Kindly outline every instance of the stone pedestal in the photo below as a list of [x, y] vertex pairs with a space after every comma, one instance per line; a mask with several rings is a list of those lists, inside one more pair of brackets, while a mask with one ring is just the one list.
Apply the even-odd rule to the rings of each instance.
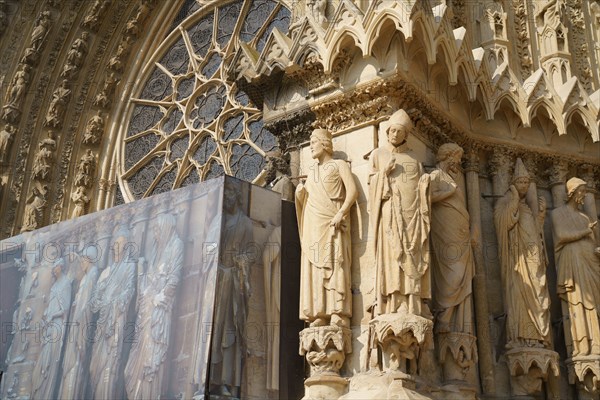
[[548, 380], [548, 374], [551, 373], [555, 376], [559, 375], [558, 353], [554, 351], [542, 348], [537, 348], [521, 347], [511, 349], [505, 354], [507, 358], [511, 379], [511, 384], [513, 395], [525, 398], [530, 398], [530, 396], [541, 391], [542, 387], [542, 382]]
[[438, 333], [439, 360], [442, 365], [445, 384], [469, 387], [468, 379], [467, 379], [469, 371], [478, 361], [476, 338], [470, 334], [455, 332]]
[[582, 390], [586, 391], [592, 396], [600, 394], [600, 355], [589, 355], [587, 356], [576, 356], [567, 360], [568, 376], [570, 384], [578, 383]]
[[378, 350], [380, 354], [378, 361], [381, 369], [394, 374], [394, 381], [403, 381], [403, 386], [411, 386], [418, 373], [419, 357], [427, 338], [431, 338], [433, 323], [428, 319], [412, 314], [394, 314], [381, 315], [370, 321], [371, 337], [371, 347]]
[[351, 329], [333, 326], [309, 327], [300, 332], [300, 355], [305, 356], [310, 368], [310, 377], [305, 380], [305, 400], [336, 399], [343, 395], [347, 392], [348, 380], [339, 376], [339, 372], [344, 362], [346, 354], [351, 353]]

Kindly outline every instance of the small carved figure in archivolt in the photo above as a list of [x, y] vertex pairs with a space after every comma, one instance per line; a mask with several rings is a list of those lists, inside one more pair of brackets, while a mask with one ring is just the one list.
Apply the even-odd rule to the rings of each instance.
[[83, 142], [85, 144], [95, 144], [99, 142], [104, 130], [104, 125], [105, 123], [100, 110], [98, 110], [96, 115], [93, 116], [88, 122], [84, 133]]
[[7, 124], [1, 132], [0, 130], [0, 164], [2, 164], [8, 160], [8, 155], [11, 142], [12, 144], [13, 137], [16, 131], [15, 127], [13, 125]]
[[39, 142], [39, 149], [34, 158], [33, 163], [32, 178], [39, 180], [47, 180], [50, 171], [53, 152], [56, 146], [56, 142], [53, 139], [47, 138]]
[[64, 79], [59, 87], [54, 91], [52, 100], [49, 107], [44, 125], [50, 127], [59, 128], [62, 124], [62, 120], [66, 111], [66, 107], [70, 99], [72, 92], [69, 88], [68, 80]]
[[84, 155], [80, 159], [77, 170], [77, 174], [74, 182], [76, 186], [90, 187], [95, 170], [96, 163], [95, 156], [89, 148]]

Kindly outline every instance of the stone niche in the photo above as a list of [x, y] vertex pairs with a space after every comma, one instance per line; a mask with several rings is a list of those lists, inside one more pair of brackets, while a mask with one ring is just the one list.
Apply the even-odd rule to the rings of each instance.
[[[302, 389], [303, 359], [285, 357], [298, 349], [297, 305], [298, 288], [281, 282], [298, 282], [294, 268], [281, 269], [281, 259], [286, 267], [298, 262], [292, 253], [298, 248], [293, 206], [282, 203], [279, 194], [230, 177], [216, 179], [25, 233], [0, 242], [0, 316], [2, 327], [0, 346], [1, 399], [59, 398], [264, 398], [299, 397], [294, 392]], [[282, 253], [282, 237], [291, 244]], [[286, 301], [279, 301], [282, 290]]]

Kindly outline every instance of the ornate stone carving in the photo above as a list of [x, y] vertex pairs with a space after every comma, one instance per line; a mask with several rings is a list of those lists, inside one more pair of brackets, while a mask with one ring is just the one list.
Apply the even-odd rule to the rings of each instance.
[[103, 14], [110, 5], [110, 0], [96, 0], [93, 4], [85, 17], [82, 22], [82, 26], [88, 29], [93, 32], [96, 32], [98, 28]]
[[14, 126], [7, 123], [4, 128], [0, 133], [0, 165], [7, 163], [9, 158], [8, 156], [10, 152], [10, 147], [14, 138], [13, 138], [15, 134], [16, 130]]
[[521, 74], [523, 79], [528, 78], [532, 72], [532, 63], [533, 65], [529, 41], [530, 35], [528, 31], [526, 0], [512, 0], [512, 4], [514, 11], [516, 31], [517, 33], [517, 44], [516, 42], [518, 58], [520, 60]]
[[71, 89], [69, 87], [69, 81], [65, 78], [61, 83], [61, 84], [53, 93], [51, 102], [43, 125], [52, 128], [62, 128], [63, 120], [67, 105], [71, 97], [72, 93]]
[[[444, 377], [446, 381], [459, 380], [464, 381], [468, 370], [477, 361], [477, 348], [475, 344], [473, 310], [472, 284], [475, 273], [475, 261], [471, 243], [477, 243], [478, 232], [471, 233], [471, 225], [465, 195], [459, 185], [461, 169], [462, 148], [454, 143], [441, 145], [437, 154], [438, 168], [431, 173], [430, 193], [432, 206], [431, 213], [431, 231], [435, 262], [432, 269], [434, 294], [433, 298], [434, 312], [436, 316], [435, 327], [436, 332], [441, 335], [439, 352], [441, 361], [444, 367]], [[445, 357], [449, 346], [450, 357]], [[452, 345], [443, 342], [455, 341]]]
[[80, 38], [76, 39], [73, 43], [70, 50], [67, 54], [67, 61], [63, 68], [60, 76], [69, 79], [73, 79], [78, 73], [79, 69], [82, 65], [86, 55], [88, 51], [88, 40], [89, 36], [88, 32], [83, 32]]
[[28, 198], [25, 208], [21, 232], [32, 231], [41, 227], [43, 215], [43, 210], [46, 204], [46, 200], [47, 186], [40, 187], [34, 186], [31, 193]]
[[130, 52], [132, 43], [131, 37], [127, 36], [120, 43], [114, 56], [109, 60], [108, 65], [108, 69], [116, 72], [120, 72], [122, 71], [127, 58]]
[[313, 123], [315, 120], [315, 115], [309, 109], [305, 109], [296, 112], [290, 115], [285, 115], [283, 118], [265, 123], [265, 128], [274, 134], [278, 140], [280, 148], [284, 153], [298, 146], [302, 143], [309, 140], [310, 135], [313, 129]]
[[338, 375], [347, 355], [352, 352], [351, 341], [351, 329], [335, 326], [307, 327], [300, 332], [300, 355], [305, 356], [310, 368], [310, 377], [305, 380], [305, 398], [320, 399], [338, 398], [346, 392], [348, 381]]
[[294, 197], [295, 187], [290, 178], [289, 171], [289, 165], [279, 150], [266, 153], [265, 179], [266, 187], [281, 194], [283, 200], [294, 201]]
[[559, 296], [563, 305], [564, 329], [568, 354], [569, 378], [572, 384], [576, 379], [590, 391], [600, 390], [600, 318], [597, 311], [600, 304], [600, 249], [597, 245], [593, 230], [599, 221], [591, 219], [578, 209], [584, 202], [587, 188], [586, 182], [578, 178], [571, 178], [567, 183], [567, 204], [553, 210], [551, 217], [558, 274], [557, 280]]
[[33, 161], [32, 174], [32, 178], [36, 180], [43, 181], [49, 180], [49, 175], [50, 171], [55, 148], [56, 148], [56, 143], [52, 138], [47, 138], [38, 143], [39, 149], [35, 156]]
[[97, 144], [101, 139], [104, 132], [104, 125], [105, 123], [100, 110], [98, 110], [97, 114], [90, 118], [86, 126], [82, 142], [85, 144]]
[[81, 158], [77, 168], [77, 172], [74, 183], [77, 186], [91, 187], [93, 177], [95, 172], [96, 162], [95, 160], [96, 156], [92, 152], [89, 148]]
[[39, 15], [34, 29], [30, 38], [30, 44], [28, 48], [26, 48], [23, 56], [21, 62], [31, 65], [36, 65], [39, 59], [40, 54], [46, 38], [47, 37], [50, 24], [50, 19], [51, 15], [49, 11], [43, 11]]
[[431, 298], [431, 274], [429, 266], [429, 246], [428, 235], [430, 226], [428, 190], [429, 176], [425, 174], [422, 166], [412, 151], [407, 147], [406, 140], [414, 127], [407, 113], [401, 109], [391, 116], [387, 133], [389, 141], [373, 151], [370, 156], [371, 171], [368, 182], [369, 186], [369, 210], [374, 238], [373, 243], [377, 270], [376, 281], [377, 301], [376, 308], [376, 315], [398, 312], [430, 317], [428, 306], [423, 302]]
[[527, 396], [541, 392], [543, 381], [547, 381], [551, 372], [557, 378], [559, 375], [558, 353], [551, 350], [540, 348], [517, 348], [508, 351], [506, 355], [511, 376], [511, 388], [514, 396]]
[[433, 322], [428, 319], [412, 314], [392, 313], [377, 316], [370, 321], [371, 337], [370, 347], [381, 349], [381, 357], [378, 361], [379, 367], [385, 371], [395, 373], [402, 379], [412, 380], [418, 375], [419, 358], [422, 350], [431, 345]]
[[71, 218], [75, 218], [86, 214], [87, 206], [90, 200], [86, 193], [86, 188], [83, 186], [78, 186], [72, 194], [70, 199], [75, 203], [75, 207], [71, 215]]
[[109, 107], [112, 103], [112, 98], [114, 94], [116, 87], [119, 82], [121, 78], [115, 75], [112, 71], [111, 73], [107, 74], [101, 89], [94, 101], [94, 105], [103, 108]]
[[[522, 161], [518, 157], [509, 190], [497, 203], [494, 212], [494, 219], [498, 238], [507, 322], [507, 348], [510, 354], [534, 354], [538, 359], [537, 365], [546, 365], [541, 360], [555, 360], [559, 356], [552, 351], [550, 325], [550, 300], [546, 280], [546, 251], [543, 240], [543, 226], [546, 209], [545, 201], [540, 197], [537, 204], [529, 204], [527, 195], [531, 182], [531, 178]], [[541, 385], [540, 379], [546, 379], [548, 375], [531, 372], [528, 365], [521, 373], [512, 373], [514, 395], [520, 394], [521, 390], [529, 390], [526, 394], [533, 394]], [[537, 209], [537, 215], [532, 211]]]
[[311, 136], [311, 156], [316, 160], [307, 170], [308, 175], [305, 181], [300, 183], [296, 190], [296, 204], [302, 249], [301, 266], [301, 281], [300, 318], [308, 322], [313, 326], [334, 325], [348, 327], [352, 313], [350, 283], [351, 253], [351, 230], [349, 212], [357, 197], [358, 193], [349, 167], [346, 161], [332, 159], [333, 148], [331, 133], [325, 130], [316, 129]]
[[16, 73], [11, 84], [10, 93], [8, 100], [8, 104], [3, 107], [2, 114], [2, 119], [7, 122], [14, 123], [20, 119], [21, 113], [21, 105], [28, 85], [30, 81], [30, 77], [31, 67], [26, 64], [21, 64], [21, 70]]
[[129, 20], [126, 25], [125, 31], [126, 35], [136, 38], [137, 37], [144, 22], [151, 10], [150, 5], [152, 1], [142, 1], [138, 7], [136, 15]]

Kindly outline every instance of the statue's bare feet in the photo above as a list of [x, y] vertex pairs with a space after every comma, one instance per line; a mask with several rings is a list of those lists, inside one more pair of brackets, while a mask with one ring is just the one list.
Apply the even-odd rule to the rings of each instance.
[[310, 323], [310, 327], [314, 327], [325, 326], [327, 325], [327, 321], [323, 318], [316, 318], [315, 320]]
[[348, 317], [339, 316], [338, 314], [333, 314], [331, 318], [331, 323], [329, 324], [333, 326], [344, 327], [349, 327], [349, 322], [350, 322]]

